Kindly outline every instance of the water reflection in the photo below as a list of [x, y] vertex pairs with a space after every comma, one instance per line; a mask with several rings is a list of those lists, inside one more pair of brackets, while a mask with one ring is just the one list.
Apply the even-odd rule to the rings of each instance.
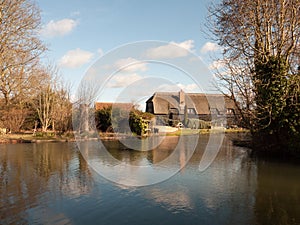
[[[63, 143], [59, 145], [51, 143], [23, 145], [2, 145], [0, 157], [0, 174], [1, 178], [0, 193], [0, 219], [7, 223], [28, 223], [30, 220], [30, 210], [40, 205], [47, 203], [56, 198], [61, 198], [63, 195], [70, 198], [74, 198], [83, 194], [88, 194], [92, 187], [93, 181], [88, 166], [78, 152], [70, 151], [71, 144]], [[54, 213], [50, 213], [49, 218], [56, 218]], [[61, 214], [57, 215], [61, 218]], [[25, 217], [27, 221], [23, 221]]]
[[[228, 138], [224, 140], [223, 146], [213, 164], [204, 172], [199, 171], [199, 162], [204, 153], [209, 137], [203, 135], [198, 144], [197, 149], [186, 168], [185, 168], [171, 180], [157, 186], [145, 188], [144, 193], [145, 197], [156, 203], [161, 205], [169, 211], [176, 214], [180, 212], [184, 212], [193, 217], [184, 219], [182, 223], [190, 222], [194, 224], [197, 217], [198, 224], [223, 224], [230, 220], [230, 224], [253, 224], [255, 216], [253, 210], [255, 202], [256, 170], [255, 164], [248, 159], [246, 150], [242, 149], [234, 149], [231, 142]], [[174, 224], [180, 224], [180, 220], [175, 217]]]
[[[138, 151], [126, 148], [123, 144], [115, 141], [107, 142], [79, 142], [79, 148], [83, 156], [88, 162], [91, 167], [100, 175], [113, 182], [128, 186], [141, 186], [150, 185], [164, 181], [174, 175], [184, 167], [192, 155], [196, 147], [198, 136], [196, 135], [192, 135], [190, 136], [166, 138], [158, 147], [150, 151], [144, 151], [144, 149]], [[141, 147], [148, 145], [142, 142], [152, 141], [152, 139], [145, 139], [141, 142]]]
[[195, 205], [188, 192], [188, 190], [181, 189], [169, 190], [164, 189], [160, 188], [149, 188], [145, 193], [145, 197], [148, 198], [158, 204], [163, 206], [166, 209], [172, 212], [177, 213], [181, 211], [191, 211], [194, 207]]
[[[173, 177], [155, 185], [138, 188], [124, 186], [110, 182], [100, 177], [88, 165], [74, 144], [70, 143], [55, 143], [4, 145], [0, 145], [0, 224], [92, 224], [96, 222], [100, 224], [250, 224], [299, 224], [300, 220], [300, 182], [299, 178], [300, 166], [297, 165], [249, 159], [246, 149], [233, 146], [229, 136], [225, 138], [221, 149], [217, 157], [208, 169], [202, 172], [199, 169], [199, 163], [202, 158], [209, 139], [209, 135], [201, 135], [196, 150], [189, 161], [189, 164]], [[109, 141], [103, 142], [113, 157], [122, 163], [134, 165], [152, 166], [166, 160], [173, 152], [174, 146], [178, 145], [178, 137], [167, 137], [154, 151], [133, 151], [116, 141]], [[166, 161], [168, 166], [159, 168], [159, 173], [163, 173], [171, 167], [183, 167], [184, 161], [190, 157], [191, 149], [188, 137], [184, 142], [180, 143], [180, 150], [175, 155], [172, 161]], [[113, 167], [115, 162], [105, 157], [96, 159], [108, 168]], [[85, 153], [93, 158], [93, 146], [98, 142], [91, 142], [86, 145]], [[126, 176], [122, 179], [131, 179]]]
[[[133, 165], [139, 166], [152, 164], [156, 164], [161, 162], [168, 158], [174, 151], [175, 147], [178, 145], [179, 137], [175, 136], [170, 136], [170, 137], [163, 139], [157, 147], [151, 151], [136, 151], [128, 148], [118, 141], [102, 141], [102, 142], [111, 155], [120, 162], [124, 162]], [[180, 161], [183, 166], [187, 152], [187, 146], [186, 141], [181, 143], [180, 150]], [[146, 143], [149, 139], [145, 139], [140, 143]], [[106, 163], [113, 163], [107, 158], [101, 158], [108, 160]], [[174, 161], [173, 162], [168, 163], [172, 164], [178, 163]], [[143, 148], [143, 144], [139, 147]], [[85, 146], [88, 148], [90, 146]]]
[[299, 165], [287, 164], [288, 163], [271, 162], [257, 161], [257, 188], [256, 195], [255, 210], [257, 217], [257, 222], [260, 224], [300, 224], [300, 178], [299, 180], [300, 169]]

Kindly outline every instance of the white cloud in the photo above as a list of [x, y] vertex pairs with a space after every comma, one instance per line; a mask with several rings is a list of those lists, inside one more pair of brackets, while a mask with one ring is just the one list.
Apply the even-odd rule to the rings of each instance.
[[75, 20], [66, 18], [66, 19], [59, 20], [57, 21], [51, 20], [49, 23], [45, 25], [41, 31], [41, 35], [45, 37], [49, 37], [62, 36], [69, 34], [77, 25], [77, 23]]
[[171, 43], [179, 46], [183, 48], [191, 51], [193, 49], [194, 45], [194, 41], [192, 40], [188, 40], [180, 43], [172, 42]]
[[146, 53], [146, 56], [154, 59], [173, 58], [183, 57], [188, 55], [190, 50], [191, 52], [194, 46], [194, 41], [192, 40], [188, 40], [186, 41], [180, 43], [172, 42], [169, 43], [169, 44], [161, 46], [154, 48], [148, 49]]
[[178, 85], [180, 88], [181, 89], [185, 92], [190, 93], [195, 91], [199, 89], [197, 85], [198, 84], [192, 83], [194, 84], [186, 84], [188, 85], [178, 84]]
[[92, 58], [94, 54], [93, 53], [88, 51], [82, 50], [80, 48], [76, 48], [78, 49], [68, 51], [64, 56], [60, 59], [59, 64], [61, 67], [73, 68], [77, 68], [89, 62]]
[[133, 58], [129, 57], [130, 58], [126, 58], [120, 59], [114, 63], [114, 66], [116, 69], [128, 72], [145, 71], [147, 70], [147, 63], [137, 60]]
[[111, 88], [118, 88], [125, 87], [129, 85], [134, 82], [139, 80], [142, 79], [142, 76], [141, 76], [136, 73], [131, 73], [133, 74], [120, 74], [113, 76], [111, 80], [108, 82], [107, 86]]
[[206, 42], [208, 43], [205, 43], [203, 47], [202, 47], [200, 51], [203, 55], [204, 54], [208, 52], [212, 52], [216, 51], [220, 49], [220, 46], [218, 44], [210, 42]]
[[198, 92], [200, 92], [200, 90], [196, 83], [188, 84], [183, 84], [179, 83], [175, 85], [165, 84], [160, 85], [157, 90], [159, 91], [166, 92], [177, 92], [181, 90], [182, 90], [187, 93]]

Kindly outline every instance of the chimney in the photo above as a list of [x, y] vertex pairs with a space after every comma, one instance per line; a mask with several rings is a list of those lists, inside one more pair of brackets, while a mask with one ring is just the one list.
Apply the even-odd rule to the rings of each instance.
[[185, 102], [185, 94], [182, 89], [181, 89], [179, 93], [179, 114], [183, 115], [184, 114]]
[[179, 93], [179, 103], [180, 105], [184, 105], [185, 103], [185, 95], [182, 89], [181, 89]]

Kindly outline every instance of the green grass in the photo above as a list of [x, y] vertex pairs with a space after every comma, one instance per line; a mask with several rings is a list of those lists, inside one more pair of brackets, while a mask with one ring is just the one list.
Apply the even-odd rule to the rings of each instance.
[[[187, 129], [183, 128], [175, 132], [166, 133], [166, 136], [174, 136], [187, 135], [204, 134], [214, 133], [217, 132], [222, 131], [222, 129], [215, 129], [217, 130], [211, 129]], [[245, 132], [249, 132], [249, 130], [243, 129], [235, 128], [233, 129], [224, 129], [223, 131], [226, 133], [236, 133]]]
[[198, 129], [180, 129], [174, 132], [166, 133], [166, 136], [175, 136], [188, 135], [192, 135], [199, 134], [200, 130]]

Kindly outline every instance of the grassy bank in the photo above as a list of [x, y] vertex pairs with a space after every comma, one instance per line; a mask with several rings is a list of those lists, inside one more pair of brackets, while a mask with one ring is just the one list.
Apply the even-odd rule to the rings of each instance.
[[30, 133], [21, 133], [17, 134], [11, 134], [1, 135], [0, 138], [0, 143], [4, 144], [9, 143], [29, 143], [48, 142], [63, 142], [74, 141], [74, 136], [70, 133], [63, 135], [46, 134], [42, 135], [34, 135]]
[[[72, 132], [70, 132], [62, 135], [56, 135], [53, 133], [38, 133], [34, 135], [30, 133], [8, 134], [0, 136], [0, 144], [13, 143], [28, 143], [51, 142], [71, 142], [76, 140]], [[226, 133], [243, 133], [249, 131], [242, 129], [223, 129], [225, 130], [219, 129], [180, 129], [174, 132], [165, 133], [166, 136], [174, 136], [189, 135], [202, 134], [206, 134], [223, 131]], [[132, 135], [124, 134], [104, 133], [100, 132], [99, 135], [100, 139], [116, 139], [132, 137], [130, 136]], [[98, 138], [94, 135], [90, 137]], [[87, 136], [87, 140], [89, 139]]]
[[244, 129], [236, 128], [238, 129], [226, 129], [218, 128], [216, 129], [180, 129], [175, 132], [167, 133], [166, 132], [166, 136], [175, 136], [186, 135], [203, 134], [207, 134], [219, 132], [230, 133], [242, 133], [249, 132], [248, 130]]

